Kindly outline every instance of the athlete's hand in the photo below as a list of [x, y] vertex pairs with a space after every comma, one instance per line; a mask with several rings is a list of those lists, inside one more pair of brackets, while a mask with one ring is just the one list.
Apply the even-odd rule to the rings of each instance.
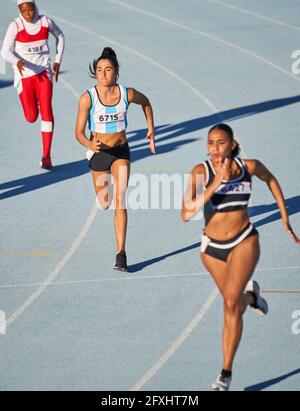
[[146, 138], [146, 139], [150, 140], [150, 150], [152, 154], [155, 154], [156, 153], [155, 146], [155, 136], [154, 132], [148, 132]]
[[23, 72], [25, 68], [25, 61], [22, 59], [20, 59], [17, 63], [17, 67], [22, 77], [23, 77]]
[[296, 244], [300, 244], [300, 240], [294, 232], [291, 226], [289, 221], [283, 221], [283, 225], [285, 230], [287, 231], [291, 238]]
[[54, 63], [53, 66], [53, 75], [56, 82], [58, 81], [59, 72], [60, 68], [60, 64], [58, 63]]
[[217, 167], [216, 165], [215, 167], [216, 175], [215, 175], [213, 183], [216, 187], [216, 188], [220, 186], [222, 182], [225, 178], [225, 176], [228, 172], [229, 170], [230, 162], [228, 158], [225, 158], [223, 162], [221, 156], [218, 161]]
[[98, 139], [98, 137], [93, 137], [93, 138], [89, 143], [88, 149], [92, 150], [92, 151], [97, 153], [99, 152], [101, 147], [101, 143]]

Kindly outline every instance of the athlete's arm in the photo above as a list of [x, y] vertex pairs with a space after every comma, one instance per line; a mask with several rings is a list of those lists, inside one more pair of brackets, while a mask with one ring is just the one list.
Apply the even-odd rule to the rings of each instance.
[[146, 96], [141, 93], [133, 88], [129, 88], [127, 89], [128, 99], [128, 103], [134, 103], [140, 105], [141, 105], [145, 115], [147, 123], [148, 131], [146, 138], [150, 140], [150, 150], [154, 155], [155, 153], [155, 140], [154, 121], [153, 110], [149, 100]]
[[267, 184], [277, 204], [280, 211], [284, 228], [292, 238], [295, 243], [300, 243], [299, 239], [294, 232], [289, 221], [289, 218], [283, 194], [279, 183], [275, 177], [260, 161], [256, 160], [245, 160], [245, 163], [250, 174], [254, 175]]
[[54, 21], [49, 18], [47, 18], [49, 25], [49, 30], [51, 34], [55, 37], [56, 43], [56, 54], [53, 66], [53, 72], [55, 80], [58, 81], [58, 78], [60, 67], [61, 62], [64, 50], [65, 42], [63, 33], [59, 27], [54, 23]]
[[220, 185], [225, 176], [228, 171], [229, 165], [228, 159], [223, 160], [219, 158], [219, 163], [216, 169], [216, 174], [211, 184], [204, 191], [204, 187], [206, 178], [206, 172], [205, 168], [203, 164], [199, 164], [193, 168], [183, 200], [181, 216], [183, 221], [187, 221], [193, 218], [199, 211], [211, 198], [214, 194], [217, 189]]
[[91, 100], [88, 92], [85, 92], [80, 98], [79, 103], [75, 131], [75, 136], [79, 143], [86, 147], [86, 148], [95, 152], [99, 152], [101, 143], [97, 139], [89, 140], [85, 133], [90, 107], [91, 109]]
[[1, 51], [1, 55], [3, 59], [12, 64], [17, 66], [19, 70], [21, 75], [25, 67], [25, 61], [18, 56], [17, 54], [14, 50], [15, 46], [15, 42], [17, 34], [17, 26], [14, 20], [13, 22], [11, 22], [7, 30], [3, 43]]

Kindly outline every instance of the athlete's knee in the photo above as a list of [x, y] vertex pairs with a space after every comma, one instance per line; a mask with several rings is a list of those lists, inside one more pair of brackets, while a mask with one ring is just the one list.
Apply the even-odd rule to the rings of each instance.
[[126, 209], [126, 190], [122, 191], [117, 191], [119, 192], [115, 194], [115, 197], [116, 209]]
[[26, 120], [30, 123], [32, 123], [36, 122], [36, 121], [38, 117], [38, 112], [36, 111], [27, 111], [24, 113], [25, 115]]
[[230, 314], [230, 315], [241, 314], [243, 310], [242, 309], [242, 304], [241, 297], [231, 293], [227, 293], [229, 294], [224, 294], [223, 299], [224, 297], [224, 309], [225, 313]]
[[103, 197], [99, 196], [100, 195], [96, 196], [96, 205], [98, 209], [103, 210], [107, 210], [111, 205], [112, 200], [109, 198], [101, 198]]

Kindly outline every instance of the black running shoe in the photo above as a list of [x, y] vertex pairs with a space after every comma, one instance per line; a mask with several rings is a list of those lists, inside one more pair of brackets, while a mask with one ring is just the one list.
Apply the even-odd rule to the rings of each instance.
[[113, 268], [120, 271], [126, 272], [128, 271], [127, 262], [127, 258], [126, 253], [125, 251], [121, 251], [116, 254], [116, 259], [115, 264]]

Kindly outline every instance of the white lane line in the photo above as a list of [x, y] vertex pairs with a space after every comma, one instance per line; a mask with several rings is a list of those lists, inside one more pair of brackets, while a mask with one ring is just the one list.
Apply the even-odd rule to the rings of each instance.
[[141, 8], [135, 7], [121, 1], [117, 0], [107, 0], [111, 2], [145, 15], [182, 29], [209, 39], [224, 45], [231, 48], [235, 49], [252, 57], [272, 67], [299, 82], [300, 82], [300, 78], [295, 75], [287, 70], [265, 58], [249, 50], [228, 41], [218, 37], [210, 34], [206, 32], [195, 29], [189, 26], [153, 13]]
[[83, 227], [79, 234], [66, 254], [49, 275], [37, 290], [21, 305], [17, 309], [7, 320], [6, 324], [7, 328], [30, 306], [31, 306], [36, 299], [41, 295], [62, 270], [72, 257], [75, 253], [89, 230], [89, 229], [93, 222], [97, 211], [96, 205], [94, 205], [90, 212], [86, 222]]
[[80, 98], [80, 94], [76, 91], [74, 87], [63, 78], [62, 75], [60, 75], [59, 80], [78, 100]]
[[[81, 25], [79, 25], [55, 15], [47, 13], [48, 16], [54, 19], [75, 29], [96, 37], [109, 43], [114, 44], [132, 54], [133, 54], [157, 67], [161, 70], [166, 73], [177, 81], [182, 84], [194, 94], [202, 100], [213, 112], [217, 114], [221, 122], [224, 118], [212, 101], [202, 93], [183, 78], [174, 72], [163, 65], [144, 54], [139, 52], [132, 48], [125, 45], [106, 36], [104, 36], [85, 27]], [[242, 154], [245, 154], [245, 151], [236, 134], [235, 138], [239, 142]]]
[[[85, 223], [76, 239], [74, 241], [67, 253], [65, 255], [50, 274], [46, 278], [44, 282], [40, 284], [39, 288], [21, 305], [19, 306], [7, 320], [6, 324], [7, 328], [17, 319], [21, 316], [24, 311], [34, 303], [47, 288], [62, 270], [72, 257], [75, 253], [86, 235], [95, 218], [97, 212], [97, 208], [95, 204], [94, 204]], [[69, 83], [60, 76], [59, 81], [78, 99], [80, 95]]]
[[[114, 278], [110, 277], [98, 278], [82, 280], [58, 281], [53, 281], [47, 285], [50, 286], [57, 286], [80, 285], [86, 284], [105, 283], [110, 283], [122, 281], [140, 281], [156, 279], [163, 279], [184, 278], [182, 279], [193, 277], [205, 277], [209, 276], [208, 272], [198, 272], [196, 273], [189, 273], [171, 274], [153, 275], [125, 277], [116, 277]], [[265, 272], [274, 272], [278, 271], [282, 272], [287, 271], [296, 271], [300, 270], [300, 266], [293, 267], [279, 267], [259, 268], [254, 271], [256, 272], [260, 271]], [[16, 288], [29, 287], [37, 287], [43, 285], [43, 283], [22, 283], [18, 284], [0, 284], [0, 289]]]
[[288, 23], [263, 15], [250, 11], [240, 7], [235, 6], [225, 2], [218, 0], [206, 0], [212, 3], [215, 3], [220, 5], [240, 12], [244, 14], [247, 14], [260, 19], [264, 20], [283, 26], [291, 28], [291, 29], [300, 30], [299, 26], [292, 25]]
[[[178, 274], [152, 275], [144, 276], [122, 277], [115, 277], [117, 278], [108, 277], [82, 280], [62, 281], [56, 281], [55, 283], [53, 280], [49, 286], [55, 286], [76, 285], [100, 283], [104, 283], [108, 282], [109, 283], [123, 281], [142, 281], [152, 279], [182, 278], [191, 277], [205, 277], [209, 275], [206, 271], [202, 273], [196, 273]], [[34, 287], [42, 285], [42, 283], [24, 283], [22, 284], [6, 284], [0, 285], [0, 289], [3, 288], [11, 288]]]
[[213, 112], [218, 113], [218, 109], [206, 96], [184, 79], [163, 65], [142, 53], [139, 52], [132, 48], [125, 45], [106, 36], [104, 36], [83, 26], [79, 25], [55, 15], [47, 13], [48, 16], [62, 23], [87, 34], [98, 38], [108, 43], [113, 44], [142, 59], [150, 63], [166, 73], [173, 78], [190, 90], [194, 94], [202, 100]]
[[193, 331], [204, 317], [208, 311], [215, 301], [219, 293], [215, 287], [200, 310], [178, 337], [169, 347], [165, 352], [159, 359], [145, 374], [129, 391], [137, 391], [141, 389], [144, 385], [152, 379], [163, 366], [175, 353], [180, 347], [188, 338]]

